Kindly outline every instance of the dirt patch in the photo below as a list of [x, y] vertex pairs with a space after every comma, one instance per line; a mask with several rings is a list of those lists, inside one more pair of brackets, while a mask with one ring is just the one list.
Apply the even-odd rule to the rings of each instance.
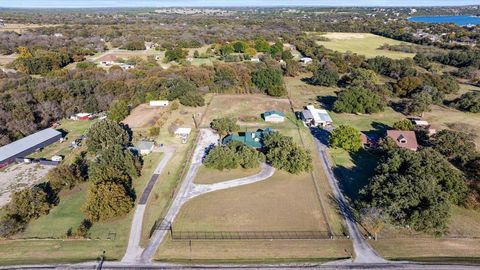
[[322, 36], [330, 39], [342, 40], [355, 39], [362, 39], [371, 36], [371, 34], [365, 33], [327, 33], [322, 35]]
[[131, 128], [144, 128], [149, 127], [155, 124], [157, 120], [159, 120], [162, 116], [167, 110], [164, 108], [155, 107], [151, 107], [147, 104], [142, 104], [133, 109], [128, 117], [122, 122], [127, 125]]
[[16, 164], [8, 167], [0, 172], [0, 208], [7, 204], [10, 200], [10, 195], [14, 192], [33, 185], [40, 182], [48, 172], [50, 170], [54, 168], [53, 166], [45, 166], [37, 164]]

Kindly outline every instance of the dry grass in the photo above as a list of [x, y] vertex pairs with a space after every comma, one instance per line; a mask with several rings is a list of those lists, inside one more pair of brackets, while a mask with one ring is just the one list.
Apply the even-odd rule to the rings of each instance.
[[199, 184], [210, 184], [241, 178], [257, 174], [260, 170], [260, 168], [248, 169], [239, 168], [230, 170], [218, 171], [220, 170], [211, 169], [201, 166], [194, 180], [194, 183]]
[[261, 113], [270, 110], [277, 110], [286, 113], [290, 112], [290, 107], [287, 99], [269, 97], [264, 95], [215, 95], [211, 103], [209, 113], [202, 123], [202, 126], [208, 126], [213, 119], [223, 117], [235, 117], [239, 119], [255, 119], [255, 122], [261, 122]]
[[275, 175], [267, 180], [253, 184], [207, 194], [193, 199], [185, 204], [179, 214], [173, 226], [174, 230], [197, 231], [305, 231], [311, 230], [322, 231], [327, 230], [313, 184], [309, 174], [293, 175], [278, 170]]
[[438, 258], [442, 257], [449, 258], [455, 257], [462, 258], [480, 258], [480, 239], [446, 239], [424, 238], [412, 239], [380, 239], [376, 241], [370, 241], [370, 243], [378, 253], [388, 259], [416, 259], [420, 260], [423, 258]]
[[22, 33], [26, 30], [31, 29], [39, 28], [44, 27], [54, 27], [59, 25], [49, 24], [11, 24], [7, 23], [3, 25], [5, 26], [0, 26], [0, 32], [13, 31], [13, 32]]
[[245, 241], [191, 241], [191, 247], [189, 241], [173, 241], [167, 238], [162, 244], [157, 253], [155, 259], [161, 261], [175, 261], [213, 263], [248, 263], [291, 262], [314, 261], [325, 261], [346, 258], [350, 258], [352, 251], [351, 241], [347, 240], [283, 240], [261, 241], [257, 240]]
[[386, 56], [394, 59], [413, 58], [415, 54], [394, 51], [382, 50], [377, 49], [384, 44], [395, 45], [405, 43], [399, 41], [383, 37], [368, 33], [326, 33], [326, 34], [321, 35], [330, 39], [329, 41], [317, 41], [317, 44], [322, 45], [329, 49], [335, 50], [343, 53], [347, 52], [351, 52], [366, 56], [368, 59], [376, 56]]
[[147, 104], [141, 104], [131, 111], [130, 115], [124, 120], [122, 122], [126, 124], [131, 128], [144, 128], [149, 127], [155, 124], [157, 120], [159, 120], [162, 116], [167, 110], [166, 108], [158, 107], [152, 107]]

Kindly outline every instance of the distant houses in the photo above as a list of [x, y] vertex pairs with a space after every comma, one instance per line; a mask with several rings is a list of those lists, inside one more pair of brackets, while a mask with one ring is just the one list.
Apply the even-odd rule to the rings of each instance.
[[262, 118], [267, 122], [276, 123], [280, 123], [285, 121], [285, 114], [281, 112], [274, 110], [270, 111], [268, 111], [262, 114]]
[[322, 109], [316, 109], [313, 105], [309, 105], [304, 108], [306, 109], [301, 112], [301, 118], [304, 122], [306, 126], [313, 127], [324, 127], [329, 126], [333, 124], [333, 120], [332, 119], [326, 110]]
[[6, 166], [11, 163], [15, 162], [16, 158], [23, 158], [29, 155], [42, 148], [52, 144], [58, 141], [62, 138], [62, 133], [52, 128], [48, 128], [13, 142], [0, 148], [0, 168]]
[[387, 133], [387, 137], [391, 139], [395, 142], [398, 147], [408, 149], [413, 151], [417, 151], [418, 149], [418, 145], [415, 132], [414, 131], [392, 130], [388, 130]]
[[118, 66], [123, 69], [126, 70], [132, 69], [136, 66], [120, 62], [118, 57], [112, 54], [108, 54], [101, 57], [97, 60], [101, 66], [108, 67], [115, 66], [113, 65]]
[[222, 142], [223, 144], [227, 144], [233, 141], [241, 142], [250, 147], [257, 149], [261, 149], [263, 146], [263, 139], [266, 134], [273, 132], [274, 131], [270, 128], [265, 128], [267, 129], [259, 129], [256, 131], [252, 132], [250, 131], [240, 132], [237, 134], [231, 134], [225, 137]]

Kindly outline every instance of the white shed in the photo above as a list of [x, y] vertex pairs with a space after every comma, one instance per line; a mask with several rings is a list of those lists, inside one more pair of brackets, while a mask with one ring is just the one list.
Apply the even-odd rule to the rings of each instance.
[[167, 100], [154, 100], [150, 101], [150, 106], [153, 107], [165, 107], [169, 105], [169, 101]]

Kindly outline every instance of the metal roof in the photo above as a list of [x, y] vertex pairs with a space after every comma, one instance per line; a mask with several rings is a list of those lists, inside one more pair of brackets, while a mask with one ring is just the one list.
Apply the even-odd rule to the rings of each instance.
[[0, 161], [5, 160], [23, 152], [39, 144], [55, 137], [62, 133], [52, 128], [48, 128], [13, 142], [0, 148]]

